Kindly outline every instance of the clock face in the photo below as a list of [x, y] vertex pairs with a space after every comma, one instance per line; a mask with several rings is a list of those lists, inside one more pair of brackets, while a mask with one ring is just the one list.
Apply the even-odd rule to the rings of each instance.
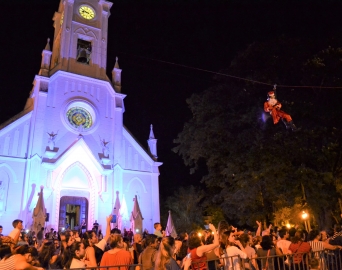
[[88, 20], [90, 20], [94, 18], [95, 17], [95, 13], [94, 9], [89, 6], [85, 5], [81, 5], [79, 8], [79, 14], [84, 18]]
[[84, 130], [88, 129], [93, 125], [93, 121], [92, 116], [87, 110], [81, 107], [71, 107], [67, 112], [67, 118], [69, 122], [73, 127], [77, 129], [78, 129], [81, 125]]

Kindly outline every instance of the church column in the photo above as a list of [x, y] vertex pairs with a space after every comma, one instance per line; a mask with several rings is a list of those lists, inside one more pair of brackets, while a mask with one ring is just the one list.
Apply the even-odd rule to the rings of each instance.
[[[152, 186], [151, 195], [151, 212], [153, 220], [152, 219], [152, 224], [156, 222], [159, 222], [160, 218], [160, 210], [159, 205], [160, 207], [159, 196], [159, 172], [157, 173], [153, 173], [151, 176], [151, 188]], [[154, 168], [158, 170], [158, 167]]]
[[101, 74], [100, 75], [101, 77], [105, 77], [106, 75], [106, 71], [107, 53], [107, 49], [108, 23], [108, 18], [110, 14], [108, 11], [104, 10], [102, 10], [102, 31], [101, 46], [99, 46], [101, 49], [101, 58], [99, 62], [100, 62], [101, 69], [100, 70]]
[[65, 25], [63, 26], [66, 31], [62, 31], [62, 34], [60, 44], [60, 54], [62, 66], [61, 69], [66, 71], [68, 63], [70, 57], [69, 54], [72, 50], [70, 50], [71, 39], [72, 35], [71, 22], [72, 24], [73, 10], [74, 0], [67, 0], [64, 11], [64, 20]]

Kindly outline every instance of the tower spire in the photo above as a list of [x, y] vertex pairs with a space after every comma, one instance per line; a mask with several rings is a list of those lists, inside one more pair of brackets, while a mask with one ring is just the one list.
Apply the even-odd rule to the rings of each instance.
[[48, 37], [47, 42], [47, 43], [43, 51], [42, 52], [42, 57], [41, 66], [38, 74], [42, 76], [48, 77], [49, 75], [49, 69], [52, 52], [51, 51], [50, 44], [50, 40]]
[[114, 67], [115, 68], [119, 69], [118, 57], [116, 57], [116, 61]]
[[149, 139], [155, 139], [155, 138], [153, 130], [153, 126], [151, 123], [150, 128], [150, 132]]
[[114, 88], [116, 92], [121, 92], [121, 75], [122, 69], [119, 68], [118, 57], [116, 57], [116, 61], [112, 72], [112, 81]]
[[151, 123], [150, 128], [150, 130], [149, 139], [147, 140], [150, 154], [152, 155], [153, 160], [155, 160], [156, 161], [158, 157], [157, 154], [157, 139], [155, 139], [155, 136], [153, 130], [153, 126]]
[[50, 44], [50, 38], [48, 38], [47, 41], [47, 43], [44, 50], [49, 51], [51, 51]]
[[134, 232], [138, 232], [141, 233], [142, 231], [143, 225], [142, 227], [143, 219], [143, 218], [138, 201], [137, 195], [135, 195], [135, 196], [133, 199], [134, 203], [133, 204], [133, 209], [131, 213], [130, 222], [131, 222], [131, 226]]

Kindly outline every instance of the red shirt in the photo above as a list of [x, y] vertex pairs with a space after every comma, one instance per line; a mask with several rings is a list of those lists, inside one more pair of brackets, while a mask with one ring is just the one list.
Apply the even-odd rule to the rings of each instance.
[[[133, 264], [133, 261], [130, 252], [125, 250], [121, 250], [113, 254], [106, 252], [104, 253], [102, 258], [101, 261], [100, 266], [116, 266], [114, 265], [121, 266], [120, 269], [120, 270], [124, 270], [124, 269], [128, 270], [130, 264]], [[111, 267], [107, 269], [110, 270], [117, 270], [120, 268], [118, 267]], [[127, 267], [123, 267], [123, 265], [127, 265]]]
[[195, 249], [190, 250], [192, 263], [192, 269], [197, 270], [206, 270], [206, 264], [207, 258], [205, 254], [204, 253], [202, 257], [200, 257], [196, 254], [197, 248], [193, 248]]
[[292, 254], [296, 253], [298, 255], [293, 255], [293, 258], [294, 263], [299, 263], [302, 261], [303, 253], [306, 253], [310, 251], [311, 249], [311, 247], [309, 243], [305, 242], [300, 242], [296, 243], [291, 243], [289, 247], [289, 250], [291, 250]]

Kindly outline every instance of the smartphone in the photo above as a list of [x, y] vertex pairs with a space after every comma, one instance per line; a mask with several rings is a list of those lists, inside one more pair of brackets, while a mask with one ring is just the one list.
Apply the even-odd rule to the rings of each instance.
[[205, 229], [209, 229], [209, 225], [204, 225]]
[[116, 223], [116, 218], [117, 220], [116, 216], [117, 215], [112, 215], [111, 223]]
[[191, 258], [191, 253], [189, 253], [185, 256], [188, 258]]

